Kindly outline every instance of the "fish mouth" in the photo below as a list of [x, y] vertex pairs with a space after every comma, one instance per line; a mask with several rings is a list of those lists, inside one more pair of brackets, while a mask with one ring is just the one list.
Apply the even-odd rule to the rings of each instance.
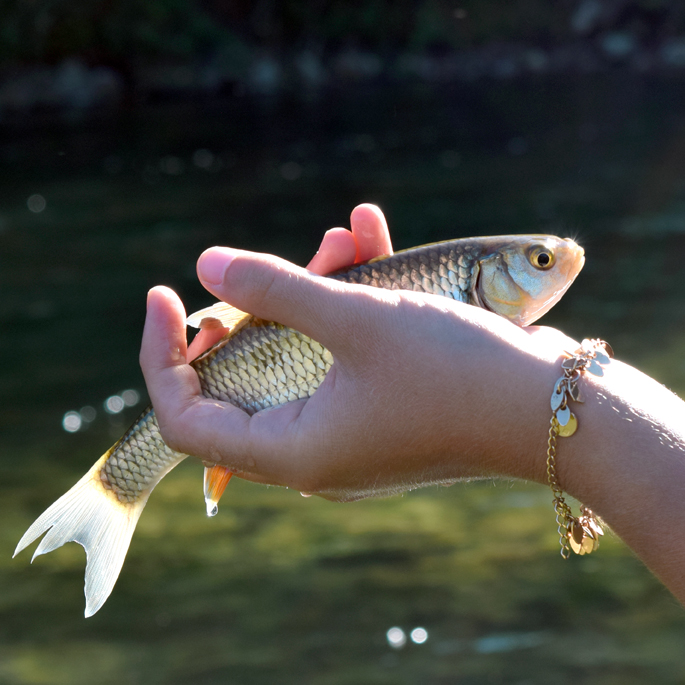
[[489, 298], [494, 302], [504, 305], [509, 306], [516, 306], [521, 304], [521, 299], [515, 301], [513, 300], [507, 300], [493, 296], [493, 297]]

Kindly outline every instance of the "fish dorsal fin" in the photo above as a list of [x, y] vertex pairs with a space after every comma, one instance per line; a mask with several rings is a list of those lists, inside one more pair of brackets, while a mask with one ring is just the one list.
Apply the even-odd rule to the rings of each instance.
[[251, 315], [223, 302], [218, 302], [213, 305], [195, 312], [186, 319], [186, 325], [202, 329], [210, 329], [225, 328], [230, 331], [241, 326]]
[[387, 253], [389, 254], [385, 254], [379, 255], [367, 261], [366, 264], [373, 264], [386, 259], [394, 255], [391, 253]]

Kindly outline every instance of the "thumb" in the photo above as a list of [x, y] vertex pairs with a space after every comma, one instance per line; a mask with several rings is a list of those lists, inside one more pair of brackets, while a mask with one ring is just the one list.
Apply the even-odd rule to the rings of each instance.
[[[334, 351], [342, 329], [352, 333], [359, 328], [364, 328], [364, 301], [377, 301], [381, 299], [396, 299], [396, 294], [378, 289], [343, 283], [317, 275], [274, 256], [214, 246], [200, 256], [197, 267], [198, 276], [206, 289], [222, 300], [267, 321], [275, 321], [296, 329]], [[348, 336], [347, 345], [351, 342]]]

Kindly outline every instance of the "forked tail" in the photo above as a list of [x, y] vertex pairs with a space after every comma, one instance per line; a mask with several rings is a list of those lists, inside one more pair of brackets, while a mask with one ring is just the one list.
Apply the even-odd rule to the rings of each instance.
[[110, 594], [121, 570], [133, 533], [152, 488], [145, 492], [134, 502], [126, 503], [119, 502], [112, 492], [105, 489], [100, 481], [100, 469], [113, 450], [109, 450], [72, 488], [46, 510], [29, 528], [19, 542], [13, 556], [15, 556], [40, 536], [47, 532], [34, 553], [32, 561], [38, 556], [50, 552], [71, 541], [81, 544], [86, 551], [87, 561], [85, 574], [86, 618], [92, 615], [100, 609]]

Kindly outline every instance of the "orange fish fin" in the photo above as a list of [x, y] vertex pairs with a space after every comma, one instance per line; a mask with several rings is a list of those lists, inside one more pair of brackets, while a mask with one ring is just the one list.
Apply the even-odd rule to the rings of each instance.
[[218, 503], [225, 489], [233, 474], [232, 472], [225, 467], [217, 465], [205, 466], [204, 473], [204, 493], [208, 516], [215, 516], [218, 512]]
[[223, 302], [218, 302], [213, 305], [193, 313], [186, 319], [186, 325], [202, 329], [208, 329], [225, 328], [231, 331], [245, 324], [251, 315]]

